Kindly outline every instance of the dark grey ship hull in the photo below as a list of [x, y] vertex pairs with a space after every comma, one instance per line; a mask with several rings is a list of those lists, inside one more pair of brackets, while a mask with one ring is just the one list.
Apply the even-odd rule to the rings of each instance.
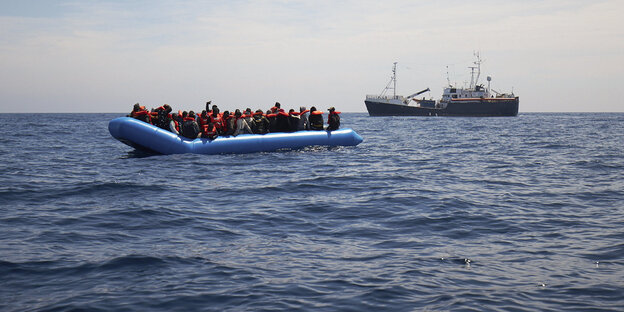
[[519, 101], [519, 97], [514, 98], [468, 99], [456, 100], [449, 102], [445, 108], [425, 107], [419, 107], [407, 105], [378, 102], [374, 100], [364, 100], [370, 116], [444, 116], [467, 117], [493, 117], [518, 116]]

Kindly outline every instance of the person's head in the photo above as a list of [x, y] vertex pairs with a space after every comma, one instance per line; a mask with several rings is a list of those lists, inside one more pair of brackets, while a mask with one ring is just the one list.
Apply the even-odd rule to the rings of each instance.
[[295, 110], [291, 108], [290, 110], [289, 108], [289, 114], [296, 112], [295, 111]]
[[333, 107], [331, 107], [327, 110], [330, 112], [334, 112], [335, 110], [335, 108]]
[[310, 109], [310, 112], [316, 111], [317, 110], [313, 105]]
[[218, 116], [219, 112], [218, 106], [217, 108], [215, 104], [213, 107], [212, 114], [214, 117]]
[[138, 103], [134, 104], [133, 109], [133, 111], [139, 111], [140, 109], [140, 105], [141, 104]]
[[235, 110], [235, 115], [236, 117], [240, 117], [242, 115], [240, 110], [238, 109]]
[[204, 117], [208, 116], [207, 115], [207, 111], [206, 110], [202, 110], [201, 115], [199, 116]]
[[267, 110], [266, 113], [266, 115], [268, 115], [272, 113], [272, 111], [271, 110]]
[[230, 117], [230, 112], [227, 110], [223, 112], [223, 117], [226, 118]]
[[246, 108], [246, 110], [245, 111], [249, 113], [253, 112], [252, 111], [251, 108]]
[[264, 112], [260, 109], [257, 109], [254, 114], [255, 115], [262, 115], [263, 113]]
[[275, 107], [279, 108], [277, 109], [281, 108], [281, 104], [278, 102], [276, 102], [275, 105]]
[[300, 106], [300, 112], [302, 112], [306, 110], [306, 107], [304, 106]]
[[195, 118], [195, 112], [191, 110], [190, 112], [189, 110], [188, 117], [193, 118]]
[[170, 105], [166, 104], [164, 104], [163, 107], [164, 107], [166, 112], [169, 113], [171, 113], [172, 109]]
[[188, 112], [187, 111], [183, 111], [182, 116], [184, 118], [186, 118], [188, 116]]

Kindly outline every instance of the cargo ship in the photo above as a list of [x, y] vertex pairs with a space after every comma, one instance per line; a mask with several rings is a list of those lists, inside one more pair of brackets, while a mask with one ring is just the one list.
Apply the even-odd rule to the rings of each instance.
[[[467, 88], [459, 88], [451, 85], [447, 72], [448, 86], [444, 88], [442, 98], [438, 101], [424, 98], [418, 99], [417, 96], [431, 90], [428, 88], [405, 97], [400, 95], [396, 95], [396, 61], [393, 66], [393, 73], [390, 81], [380, 95], [367, 95], [365, 101], [369, 116], [431, 116], [486, 117], [517, 116], [519, 107], [519, 97], [512, 93], [500, 93], [490, 88], [491, 76], [487, 76], [487, 87], [479, 83], [482, 61], [478, 53], [475, 53], [476, 59], [473, 66], [469, 67], [471, 71], [471, 82]], [[391, 89], [394, 94], [388, 94]]]

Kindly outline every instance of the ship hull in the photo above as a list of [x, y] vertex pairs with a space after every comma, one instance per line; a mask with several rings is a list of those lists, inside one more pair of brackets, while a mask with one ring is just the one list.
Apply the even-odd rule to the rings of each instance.
[[445, 108], [437, 108], [419, 107], [401, 104], [396, 104], [366, 99], [365, 103], [370, 116], [440, 116], [463, 117], [510, 117], [518, 115], [519, 101], [519, 97], [513, 98], [495, 98], [454, 100], [448, 103]]

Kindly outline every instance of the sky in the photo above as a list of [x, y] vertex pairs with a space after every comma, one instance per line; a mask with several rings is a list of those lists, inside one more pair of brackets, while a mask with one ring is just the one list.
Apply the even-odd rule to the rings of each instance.
[[315, 107], [325, 110], [332, 105], [342, 112], [366, 112], [364, 101], [366, 94], [380, 94], [392, 76], [392, 63], [397, 62], [397, 94], [408, 95], [428, 87], [432, 90], [423, 96], [439, 99], [448, 79], [457, 87], [469, 83], [474, 51], [483, 58], [481, 82], [492, 76], [492, 88], [500, 92], [513, 92], [520, 97], [520, 112], [624, 112], [624, 98], [618, 92], [624, 69], [624, 0], [532, 0], [516, 1], [494, 0], [453, 1], [388, 0], [218, 1], [183, 0], [179, 1], [0, 0], [0, 113], [60, 112], [64, 113], [129, 112], [136, 102], [149, 108], [168, 103], [176, 110], [202, 110], [209, 99], [223, 110], [239, 108], [268, 109], [278, 100], [284, 108]]

